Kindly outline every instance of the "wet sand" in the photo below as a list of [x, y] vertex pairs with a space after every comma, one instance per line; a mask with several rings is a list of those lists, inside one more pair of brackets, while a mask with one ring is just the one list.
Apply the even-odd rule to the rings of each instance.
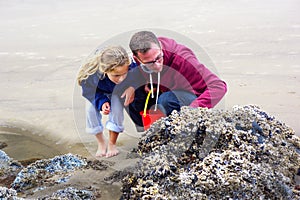
[[[240, 0], [225, 2], [220, 0], [208, 1], [153, 1], [149, 2], [133, 1], [101, 1], [91, 0], [88, 4], [83, 0], [67, 1], [29, 1], [13, 0], [11, 1], [0, 1], [0, 23], [1, 27], [0, 40], [0, 77], [1, 81], [0, 116], [0, 135], [2, 139], [10, 134], [10, 141], [19, 140], [4, 149], [12, 157], [20, 159], [30, 157], [39, 157], [33, 152], [44, 147], [38, 145], [43, 140], [45, 149], [49, 148], [53, 154], [70, 152], [92, 157], [96, 149], [93, 136], [84, 133], [84, 116], [82, 104], [83, 100], [78, 93], [79, 89], [75, 82], [76, 75], [80, 65], [87, 56], [98, 46], [118, 35], [139, 29], [161, 30], [160, 33], [171, 31], [178, 33], [194, 41], [206, 51], [221, 78], [226, 81], [229, 90], [219, 108], [226, 109], [236, 105], [255, 104], [293, 128], [300, 137], [300, 26], [299, 2], [295, 0], [279, 1], [280, 0], [254, 1]], [[139, 136], [129, 119], [126, 117], [126, 130], [117, 142], [122, 154], [110, 160], [117, 161], [116, 168], [125, 163], [124, 157], [131, 148], [136, 146]], [[15, 130], [26, 129], [26, 137], [18, 138], [11, 133]], [[29, 156], [21, 153], [26, 149], [33, 154]], [[7, 134], [7, 126], [14, 127]], [[34, 141], [30, 143], [22, 143], [22, 141]], [[126, 37], [121, 42], [126, 43]], [[29, 138], [28, 133], [34, 133]]]

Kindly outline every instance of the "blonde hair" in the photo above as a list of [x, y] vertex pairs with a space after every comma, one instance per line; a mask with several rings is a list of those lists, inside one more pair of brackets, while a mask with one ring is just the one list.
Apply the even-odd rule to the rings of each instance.
[[79, 71], [77, 78], [77, 81], [80, 86], [83, 80], [85, 80], [91, 75], [97, 72], [98, 71], [102, 72], [104, 74], [111, 72], [117, 67], [131, 64], [131, 61], [126, 51], [123, 47], [119, 46], [110, 46], [105, 48], [100, 51], [97, 51], [90, 57], [87, 60], [82, 66]]

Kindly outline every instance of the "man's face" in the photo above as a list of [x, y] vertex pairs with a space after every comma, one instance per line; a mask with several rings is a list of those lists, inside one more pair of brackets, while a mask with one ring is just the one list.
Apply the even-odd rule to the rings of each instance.
[[154, 72], [161, 72], [163, 67], [163, 53], [160, 47], [155, 44], [152, 44], [152, 47], [146, 53], [142, 53], [138, 52], [137, 58], [143, 66], [149, 69]]

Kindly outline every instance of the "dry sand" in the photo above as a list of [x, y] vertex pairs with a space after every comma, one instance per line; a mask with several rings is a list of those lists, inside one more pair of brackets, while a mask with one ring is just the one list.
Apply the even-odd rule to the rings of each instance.
[[[92, 157], [95, 150], [94, 138], [84, 133], [84, 116], [80, 91], [75, 82], [76, 75], [81, 63], [96, 47], [116, 37], [116, 42], [126, 46], [131, 32], [138, 29], [148, 29], [163, 33], [175, 32], [194, 41], [207, 53], [219, 75], [228, 85], [228, 92], [218, 108], [230, 108], [234, 105], [256, 104], [266, 111], [291, 126], [300, 137], [300, 26], [299, 0], [280, 1], [279, 0], [253, 1], [244, 0], [224, 1], [220, 0], [162, 1], [143, 1], [129, 0], [91, 1], [75, 0], [59, 1], [17, 0], [5, 1], [1, 0], [0, 5], [0, 78], [1, 82], [0, 115], [0, 136], [14, 147], [6, 151], [12, 158], [23, 159], [35, 155], [36, 149], [44, 149], [34, 143], [22, 143], [22, 141], [36, 140], [44, 146], [46, 152], [57, 150], [81, 154]], [[130, 120], [126, 118], [126, 132], [119, 138], [118, 146], [122, 150], [121, 154], [111, 160], [117, 161], [116, 168], [123, 166], [126, 152], [136, 146], [139, 135], [135, 130]], [[10, 136], [15, 132], [19, 135], [32, 135], [26, 140], [16, 137], [12, 140]], [[25, 155], [24, 148], [31, 152]], [[41, 157], [50, 157], [40, 152]]]

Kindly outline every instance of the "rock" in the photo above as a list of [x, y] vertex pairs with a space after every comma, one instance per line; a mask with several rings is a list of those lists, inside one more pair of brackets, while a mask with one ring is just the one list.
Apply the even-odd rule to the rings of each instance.
[[65, 155], [57, 156], [51, 159], [45, 159], [39, 160], [31, 164], [24, 168], [20, 171], [12, 184], [12, 188], [18, 191], [23, 191], [34, 187], [38, 185], [42, 186], [46, 184], [58, 184], [62, 182], [66, 182], [69, 176], [69, 173], [76, 169], [85, 167], [87, 163], [86, 163], [85, 159], [75, 155], [71, 154], [67, 154]]
[[19, 172], [23, 167], [19, 162], [9, 157], [4, 151], [0, 150], [0, 186], [9, 187]]
[[7, 145], [5, 142], [4, 142], [0, 142], [0, 149], [2, 149], [8, 146]]
[[179, 113], [175, 111], [168, 117], [160, 119], [149, 128], [140, 140], [137, 151], [141, 158], [134, 171], [130, 172], [122, 181], [122, 199], [175, 199], [179, 197], [185, 199], [300, 199], [300, 195], [293, 189], [296, 187], [294, 178], [300, 165], [300, 157], [298, 151], [300, 147], [300, 140], [291, 128], [287, 126], [256, 106], [252, 105], [236, 106], [230, 111], [183, 107]]
[[17, 197], [17, 192], [15, 190], [6, 188], [7, 187], [0, 187], [0, 199], [6, 200], [5, 199], [19, 200], [23, 200], [23, 198], [21, 198]]
[[[69, 183], [69, 180], [75, 172], [91, 169], [95, 171], [104, 170], [113, 165], [114, 163], [109, 161], [89, 160], [78, 155], [68, 154], [53, 157], [55, 158], [47, 159], [37, 160], [30, 164], [25, 167], [18, 162], [10, 158], [5, 152], [0, 150], [0, 159], [1, 185], [6, 187], [0, 187], [0, 199], [22, 199], [17, 197], [19, 191], [24, 197], [33, 197], [35, 199], [81, 199], [90, 200], [99, 198], [101, 196], [101, 192], [98, 187], [93, 187], [90, 185], [80, 185], [81, 182]], [[43, 192], [49, 189], [52, 191], [57, 190], [55, 193]], [[58, 191], [57, 188], [61, 188]], [[40, 195], [35, 195], [37, 193]]]
[[96, 199], [93, 193], [93, 192], [86, 190], [79, 190], [75, 188], [71, 187], [66, 188], [61, 190], [59, 190], [51, 195], [52, 196], [46, 196], [41, 199], [45, 200], [62, 199], [69, 199], [82, 200], [80, 199], [91, 200]]

